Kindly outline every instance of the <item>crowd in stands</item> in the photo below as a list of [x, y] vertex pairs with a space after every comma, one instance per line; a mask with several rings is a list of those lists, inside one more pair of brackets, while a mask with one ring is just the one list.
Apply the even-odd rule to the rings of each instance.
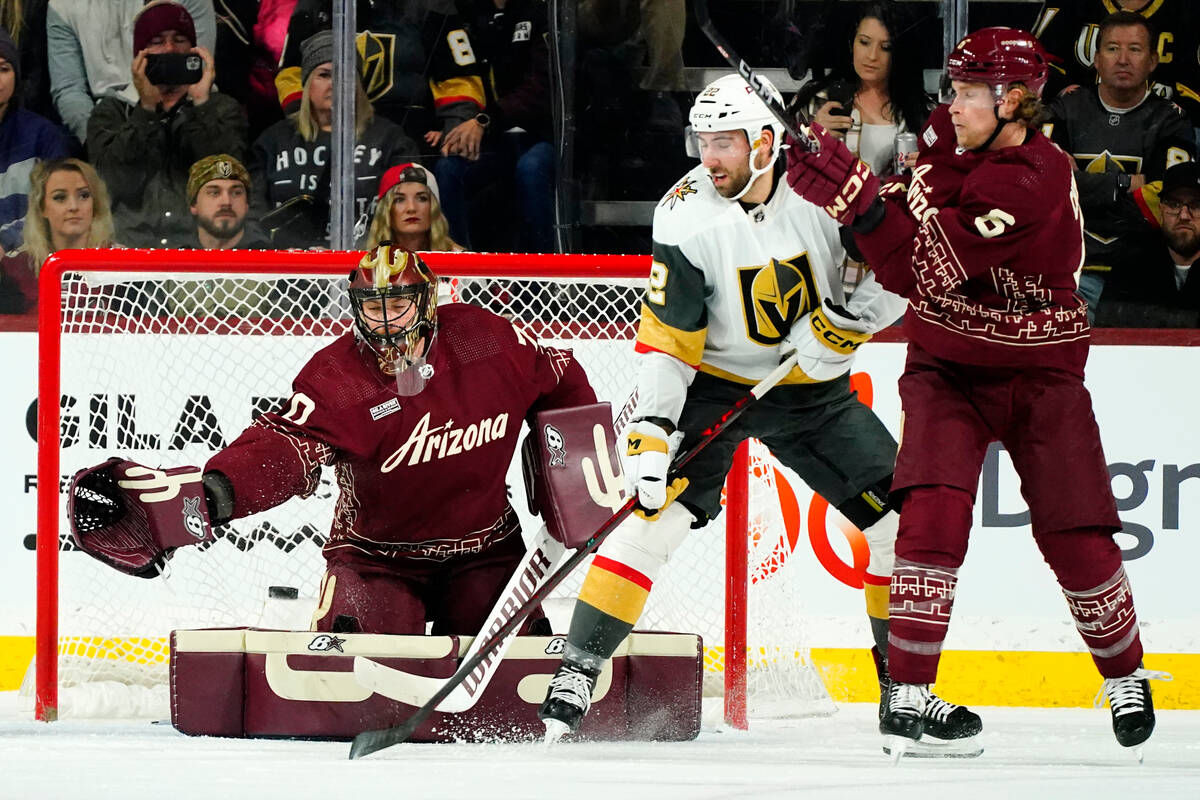
[[[37, 271], [48, 255], [62, 248], [109, 246], [212, 249], [329, 248], [334, 106], [332, 5], [324, 0], [0, 0], [0, 313], [29, 313], [36, 302]], [[351, 221], [357, 247], [389, 239], [420, 250], [555, 251], [555, 192], [580, 195], [568, 176], [556, 175], [557, 130], [551, 100], [559, 87], [547, 0], [359, 0], [356, 5], [358, 70]], [[1200, 173], [1194, 165], [1200, 128], [1200, 16], [1186, 0], [1064, 0], [1016, 4], [1006, 23], [1028, 26], [1058, 58], [1048, 90], [1045, 132], [1074, 158], [1088, 248], [1080, 287], [1097, 325], [1200, 327], [1200, 293], [1187, 270], [1200, 253]], [[864, 2], [839, 6], [813, 0], [776, 3], [762, 47], [743, 46], [760, 67], [785, 67], [800, 86], [788, 108], [836, 133], [880, 175], [911, 168], [915, 155], [895, 160], [895, 135], [919, 131], [937, 100], [921, 70], [941, 58], [941, 26], [934, 3]], [[625, 199], [641, 177], [655, 196], [669, 187], [656, 168], [675, 174], [683, 150], [691, 87], [685, 79], [685, 34], [693, 30], [685, 0], [575, 0], [577, 49], [576, 166], [585, 199]], [[848, 281], [865, 267], [848, 263]]]

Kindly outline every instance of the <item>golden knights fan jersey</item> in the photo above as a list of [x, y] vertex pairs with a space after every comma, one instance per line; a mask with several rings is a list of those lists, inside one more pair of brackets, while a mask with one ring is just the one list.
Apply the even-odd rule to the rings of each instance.
[[571, 351], [544, 347], [497, 314], [466, 304], [440, 305], [437, 337], [429, 357], [433, 370], [423, 391], [412, 397], [398, 397], [394, 382], [379, 371], [374, 354], [363, 349], [350, 332], [315, 354], [293, 381], [293, 395], [280, 410], [262, 415], [231, 444], [211, 458], [204, 470], [224, 473], [234, 487], [234, 518], [244, 517], [317, 490], [322, 464], [334, 466], [338, 497], [325, 556], [335, 562], [341, 554], [407, 561], [434, 561], [481, 552], [520, 529], [508, 500], [505, 478], [526, 417], [536, 411], [594, 403], [595, 395]]
[[[752, 208], [719, 196], [703, 166], [695, 167], [666, 194], [656, 209], [653, 222], [653, 262], [636, 343], [637, 352], [664, 352], [701, 371], [744, 384], [755, 384], [780, 363], [779, 345], [795, 322], [828, 299], [875, 323], [872, 333], [892, 323], [904, 312], [905, 300], [883, 290], [869, 274], [847, 302], [839, 274], [845, 253], [839, 238], [839, 226], [822, 210], [792, 192], [778, 175], [771, 198]], [[812, 383], [798, 367], [785, 378], [783, 383]]]
[[1167, 168], [1181, 162], [1192, 160], [1196, 150], [1191, 124], [1176, 105], [1151, 93], [1137, 106], [1127, 109], [1113, 109], [1104, 105], [1095, 87], [1081, 87], [1056, 97], [1048, 106], [1049, 119], [1041, 131], [1073, 158], [1085, 224], [1087, 255], [1086, 265], [1115, 267], [1131, 258], [1138, 259], [1141, 245], [1128, 237], [1149, 232], [1130, 193], [1119, 184], [1120, 175], [1143, 174], [1147, 182], [1161, 181]]
[[[1200, 25], [1195, 0], [1147, 0], [1137, 12], [1147, 19], [1155, 33], [1155, 40], [1152, 44], [1158, 55], [1158, 65], [1150, 77], [1155, 93], [1180, 105], [1195, 124], [1200, 125]], [[1099, 38], [1099, 24], [1106, 16], [1122, 9], [1115, 0], [1049, 0], [1044, 3], [1031, 32], [1041, 40], [1045, 48], [1062, 60], [1052, 65], [1051, 76], [1044, 96], [1048, 101], [1069, 84], [1088, 86], [1095, 84], [1094, 60]]]

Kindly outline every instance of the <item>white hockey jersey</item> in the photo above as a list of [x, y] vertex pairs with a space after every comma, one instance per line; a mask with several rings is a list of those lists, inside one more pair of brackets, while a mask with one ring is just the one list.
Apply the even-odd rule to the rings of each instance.
[[[839, 275], [844, 253], [836, 224], [824, 211], [795, 194], [777, 172], [775, 189], [767, 202], [749, 209], [718, 194], [703, 166], [697, 166], [681, 179], [660, 201], [653, 219], [653, 266], [644, 300], [636, 348], [639, 353], [664, 353], [702, 372], [752, 386], [781, 362], [780, 344], [795, 323], [828, 299], [871, 323], [871, 333], [889, 325], [902, 315], [907, 301], [882, 289], [870, 274], [847, 301]], [[782, 383], [813, 383], [813, 379], [796, 367]], [[643, 409], [640, 401], [639, 414], [655, 414], [656, 409]]]

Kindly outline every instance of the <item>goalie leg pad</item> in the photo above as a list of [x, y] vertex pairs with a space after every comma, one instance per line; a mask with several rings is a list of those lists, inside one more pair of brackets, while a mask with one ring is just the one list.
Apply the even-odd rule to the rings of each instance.
[[192, 466], [164, 470], [146, 467], [131, 461], [112, 458], [100, 465], [79, 471], [72, 480], [68, 491], [67, 514], [75, 544], [85, 552], [117, 570], [140, 577], [152, 578], [158, 575], [177, 547], [214, 541], [204, 491], [201, 468]]

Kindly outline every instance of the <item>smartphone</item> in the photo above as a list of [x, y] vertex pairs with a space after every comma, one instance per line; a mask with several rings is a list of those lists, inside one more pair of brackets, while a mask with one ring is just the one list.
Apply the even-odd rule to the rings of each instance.
[[162, 53], [146, 55], [146, 77], [153, 85], [179, 86], [198, 83], [203, 74], [203, 60], [198, 54], [192, 53]]

